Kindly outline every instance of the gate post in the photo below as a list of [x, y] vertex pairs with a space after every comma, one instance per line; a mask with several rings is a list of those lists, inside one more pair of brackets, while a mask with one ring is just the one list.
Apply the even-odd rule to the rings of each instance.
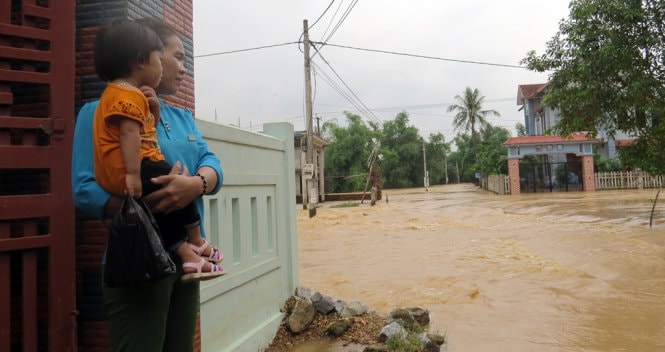
[[519, 163], [519, 158], [509, 158], [508, 161], [509, 180], [510, 184], [510, 191], [511, 195], [521, 194], [520, 186]]
[[583, 188], [584, 191], [595, 191], [595, 177], [593, 159], [593, 155], [584, 155], [582, 158], [582, 166]]

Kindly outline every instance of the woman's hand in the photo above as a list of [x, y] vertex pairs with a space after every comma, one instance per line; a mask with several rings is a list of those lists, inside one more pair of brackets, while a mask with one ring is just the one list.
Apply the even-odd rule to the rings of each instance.
[[160, 176], [152, 179], [153, 184], [162, 185], [162, 188], [144, 197], [144, 199], [151, 208], [152, 211], [158, 213], [169, 213], [173, 211], [181, 209], [198, 197], [201, 192], [201, 181], [199, 177], [191, 177], [186, 167], [182, 168], [180, 162], [176, 162], [169, 175]]

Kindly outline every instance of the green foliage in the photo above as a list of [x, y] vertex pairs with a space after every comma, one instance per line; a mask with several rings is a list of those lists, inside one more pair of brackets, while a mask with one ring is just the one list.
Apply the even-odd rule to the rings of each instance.
[[523, 123], [518, 122], [515, 126], [515, 130], [517, 131], [517, 136], [519, 137], [526, 136], [526, 128]]
[[601, 158], [599, 154], [595, 153], [594, 156], [594, 168], [595, 172], [601, 172], [620, 171], [622, 170], [621, 163], [618, 159], [605, 159]]
[[457, 146], [457, 151], [451, 154], [450, 160], [455, 167], [455, 172], [459, 169], [460, 182], [477, 182], [475, 175], [478, 171], [482, 175], [503, 174], [507, 174], [507, 148], [501, 145], [510, 137], [510, 132], [505, 128], [493, 126], [491, 124], [487, 124], [481, 134], [479, 134], [479, 139], [475, 144], [470, 135], [459, 135], [455, 137], [455, 143]]
[[[450, 182], [475, 182], [475, 173], [506, 173], [506, 148], [500, 145], [510, 136], [506, 129], [485, 124], [474, 144], [470, 135], [458, 135], [454, 140], [457, 146], [457, 152], [451, 153], [451, 142], [446, 142], [442, 133], [430, 134], [428, 143], [420, 136], [417, 128], [409, 124], [408, 114], [402, 111], [393, 120], [384, 122], [383, 126], [365, 125], [359, 116], [346, 112], [347, 126], [339, 126], [335, 120], [323, 124], [323, 137], [329, 143], [325, 152], [326, 193], [357, 192], [364, 190], [368, 168], [368, 162], [375, 141], [380, 141], [379, 158], [374, 168], [381, 171], [383, 188], [406, 188], [423, 186], [425, 163], [430, 177], [430, 185], [443, 184]], [[422, 159], [424, 151], [426, 161]]]
[[340, 126], [334, 120], [323, 123], [323, 138], [329, 142], [325, 153], [325, 170], [327, 185], [326, 192], [331, 193], [356, 192], [364, 190], [369, 169], [368, 162], [377, 133], [364, 124], [360, 116], [345, 112], [347, 121], [347, 127]]
[[647, 131], [637, 140], [620, 150], [620, 155], [621, 159], [626, 165], [632, 169], [639, 168], [653, 175], [662, 175], [665, 171], [665, 140], [665, 124], [661, 123]]
[[383, 157], [381, 161], [382, 178], [384, 188], [401, 188], [414, 187], [418, 185], [422, 186], [424, 174], [423, 157], [423, 152], [424, 140], [419, 134], [417, 128], [409, 125], [408, 114], [405, 112], [400, 112], [394, 120], [384, 122], [381, 137], [381, 146], [380, 153]]
[[443, 134], [439, 133], [434, 134], [430, 134], [428, 143], [426, 143], [426, 158], [431, 185], [442, 184], [446, 184], [450, 176], [450, 171], [447, 165], [447, 156], [450, 152], [451, 148], [450, 143], [446, 143]]
[[552, 71], [548, 92], [543, 101], [545, 105], [559, 108], [562, 115], [554, 133], [566, 135], [579, 131], [588, 131], [595, 135], [601, 126], [608, 129], [610, 136], [620, 129], [638, 137], [639, 141], [622, 154], [622, 160], [635, 167], [639, 167], [653, 174], [663, 174], [665, 170], [665, 132], [662, 121], [665, 114], [665, 26], [665, 5], [660, 0], [633, 0], [627, 1], [605, 0], [573, 0], [570, 5], [570, 16], [560, 22], [559, 31], [548, 43], [544, 54], [538, 55], [532, 50], [522, 61], [529, 69], [541, 72]]
[[415, 332], [411, 332], [405, 337], [398, 335], [387, 340], [386, 343], [390, 351], [401, 352], [418, 352], [422, 350], [422, 344], [419, 337], [419, 333]]
[[476, 140], [477, 133], [483, 130], [488, 123], [486, 117], [492, 115], [501, 116], [496, 110], [483, 110], [482, 105], [485, 98], [481, 94], [477, 88], [473, 90], [468, 86], [462, 96], [456, 94], [455, 98], [458, 103], [450, 105], [447, 109], [448, 112], [456, 112], [453, 122], [454, 129], [458, 132], [471, 134], [473, 140]]
[[501, 145], [510, 137], [510, 132], [505, 128], [488, 125], [482, 133], [482, 138], [480, 143], [475, 150], [476, 159], [473, 167], [483, 175], [502, 174], [508, 174], [506, 155], [507, 157], [507, 147]]

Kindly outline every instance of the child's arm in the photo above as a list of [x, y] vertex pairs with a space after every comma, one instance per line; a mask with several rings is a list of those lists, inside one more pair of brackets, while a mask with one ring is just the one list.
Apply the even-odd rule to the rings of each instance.
[[140, 175], [141, 165], [140, 150], [141, 146], [140, 129], [141, 124], [136, 121], [126, 118], [120, 118], [120, 143], [125, 167], [127, 173], [125, 182], [128, 194], [135, 198], [141, 198], [142, 188]]
[[142, 86], [140, 89], [147, 99], [149, 104], [149, 108], [155, 119], [155, 123], [159, 122], [161, 114], [159, 98], [157, 96], [153, 88], [146, 86]]

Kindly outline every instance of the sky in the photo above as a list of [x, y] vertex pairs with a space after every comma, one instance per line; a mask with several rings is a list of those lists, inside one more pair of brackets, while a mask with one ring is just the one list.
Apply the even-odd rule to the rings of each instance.
[[546, 83], [549, 74], [533, 72], [517, 66], [531, 49], [542, 55], [548, 41], [556, 34], [560, 20], [568, 16], [568, 0], [411, 0], [250, 0], [238, 1], [194, 0], [194, 65], [196, 117], [261, 132], [263, 123], [285, 121], [293, 124], [295, 130], [305, 130], [305, 75], [302, 39], [303, 20], [308, 20], [310, 41], [320, 42], [311, 49], [314, 128], [329, 120], [346, 125], [345, 111], [360, 115], [365, 122], [380, 122], [392, 120], [401, 112], [408, 112], [410, 125], [415, 126], [426, 140], [431, 133], [442, 133], [448, 142], [456, 135], [452, 123], [455, 114], [447, 112], [447, 107], [456, 102], [455, 95], [462, 95], [466, 87], [477, 88], [485, 99], [484, 108], [498, 111], [501, 116], [487, 118], [492, 125], [504, 127], [515, 136], [515, 124], [523, 121], [523, 114], [516, 102], [518, 84]]

